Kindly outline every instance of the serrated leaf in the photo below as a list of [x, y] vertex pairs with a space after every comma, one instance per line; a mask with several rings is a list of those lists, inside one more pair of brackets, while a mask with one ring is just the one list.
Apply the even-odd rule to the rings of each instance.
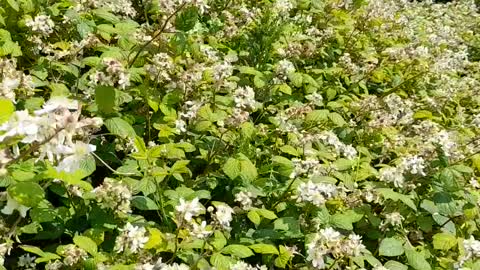
[[353, 230], [353, 223], [355, 223], [361, 220], [363, 216], [363, 214], [356, 213], [356, 212], [352, 210], [348, 210], [347, 212], [343, 213], [337, 213], [332, 216], [331, 217], [330, 223], [335, 227], [347, 230]]
[[235, 262], [232, 258], [225, 256], [219, 253], [214, 253], [210, 258], [210, 262], [216, 269], [221, 270], [229, 270], [231, 269], [231, 265]]
[[25, 206], [30, 207], [34, 207], [44, 199], [45, 193], [42, 187], [38, 183], [32, 182], [28, 182], [19, 182], [13, 185], [8, 188], [8, 194], [14, 198], [17, 202]]
[[291, 259], [293, 256], [293, 255], [290, 250], [283, 246], [280, 246], [279, 249], [279, 256], [275, 259], [274, 263], [276, 267], [283, 268], [285, 268], [287, 264]]
[[247, 217], [248, 217], [250, 221], [256, 225], [259, 225], [261, 221], [261, 217], [260, 216], [254, 208], [253, 210], [251, 210], [247, 213]]
[[280, 84], [282, 85], [278, 85], [278, 89], [279, 91], [288, 95], [291, 95], [292, 94], [292, 90], [290, 86], [286, 84]]
[[245, 155], [241, 154], [238, 159], [240, 163], [240, 176], [244, 181], [251, 182], [257, 178], [258, 174], [257, 170], [255, 166]]
[[223, 168], [224, 173], [232, 180], [236, 178], [240, 175], [241, 171], [241, 164], [239, 160], [233, 158], [229, 158], [224, 165]]
[[456, 246], [457, 244], [457, 240], [455, 236], [449, 233], [438, 233], [433, 236], [433, 245], [435, 249], [444, 250], [448, 250]]
[[141, 210], [158, 210], [159, 208], [157, 204], [151, 199], [145, 196], [134, 196], [132, 199], [132, 205], [138, 209]]
[[379, 248], [379, 255], [384, 256], [391, 256], [389, 257], [395, 256], [399, 256], [403, 254], [404, 252], [403, 243], [399, 240], [395, 238], [386, 238], [381, 241]]
[[194, 28], [198, 20], [198, 10], [195, 6], [191, 6], [187, 8], [186, 8], [178, 14], [175, 18], [175, 26], [178, 30], [186, 32]]
[[221, 253], [232, 255], [239, 258], [246, 258], [254, 255], [254, 253], [247, 247], [243, 245], [233, 244], [231, 245], [229, 245], [222, 249]]
[[268, 244], [254, 244], [249, 246], [249, 248], [253, 250], [255, 253], [266, 254], [274, 254], [278, 255], [279, 253], [277, 249], [274, 245]]
[[33, 246], [26, 245], [22, 245], [21, 248], [26, 251], [37, 255], [41, 257], [35, 260], [36, 263], [47, 262], [52, 260], [61, 259], [61, 257], [56, 254], [42, 251], [40, 248]]
[[120, 22], [120, 19], [112, 13], [110, 12], [106, 9], [94, 9], [92, 12], [95, 16], [113, 24]]
[[264, 218], [272, 220], [277, 218], [277, 215], [272, 211], [265, 209], [259, 209], [257, 208], [256, 210], [258, 214], [264, 217]]
[[80, 248], [84, 250], [88, 253], [93, 256], [97, 255], [97, 244], [91, 239], [89, 237], [77, 235], [73, 238], [73, 242]]
[[306, 116], [305, 121], [314, 124], [318, 124], [327, 121], [329, 116], [329, 111], [327, 110], [316, 110], [309, 112]]
[[104, 124], [110, 132], [121, 137], [125, 139], [128, 138], [132, 138], [130, 139], [136, 138], [136, 134], [135, 131], [131, 125], [127, 122], [121, 118], [117, 117], [113, 118], [112, 118], [105, 120]]
[[332, 113], [329, 113], [328, 117], [336, 126], [341, 127], [347, 125], [347, 123], [341, 115], [335, 112], [330, 112]]
[[412, 249], [406, 249], [405, 252], [407, 259], [409, 265], [416, 270], [430, 270], [432, 269], [430, 265], [426, 260], [423, 255], [419, 253]]
[[417, 208], [415, 204], [411, 198], [409, 196], [402, 194], [396, 192], [391, 189], [385, 188], [380, 188], [376, 190], [386, 199], [390, 199], [394, 201], [398, 201], [399, 200], [403, 202], [403, 203], [411, 208], [416, 211], [417, 211]]
[[256, 75], [254, 78], [254, 84], [256, 88], [262, 88], [266, 86], [266, 82], [264, 80], [262, 75]]
[[146, 249], [152, 249], [157, 247], [161, 245], [161, 242], [162, 244], [164, 240], [162, 232], [156, 228], [148, 228], [150, 236], [148, 241], [147, 242], [144, 247]]
[[290, 145], [285, 145], [281, 147], [280, 146], [280, 150], [284, 153], [289, 154], [295, 156], [299, 156], [300, 154], [297, 150], [297, 149]]
[[11, 7], [16, 11], [18, 12], [19, 10], [19, 3], [18, 5], [17, 0], [7, 0], [7, 2], [10, 6]]
[[388, 261], [388, 262], [384, 264], [384, 268], [385, 267], [390, 270], [408, 270], [408, 266], [405, 265], [399, 262], [395, 261]]
[[227, 241], [224, 235], [221, 231], [215, 231], [214, 234], [213, 240], [209, 243], [217, 250], [221, 250], [227, 243]]
[[301, 87], [303, 83], [303, 77], [301, 73], [293, 72], [287, 75], [289, 79], [295, 87]]

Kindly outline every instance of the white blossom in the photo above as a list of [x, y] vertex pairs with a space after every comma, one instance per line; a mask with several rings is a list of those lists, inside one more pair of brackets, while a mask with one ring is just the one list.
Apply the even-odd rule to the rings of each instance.
[[36, 257], [34, 256], [30, 256], [30, 254], [23, 254], [25, 255], [21, 255], [18, 259], [17, 265], [22, 268], [25, 269], [36, 269], [36, 265], [35, 261]]
[[223, 204], [216, 206], [216, 211], [214, 215], [216, 221], [224, 228], [229, 228], [230, 226], [230, 222], [231, 222], [233, 218], [232, 215], [234, 212], [232, 208], [227, 205]]
[[180, 198], [180, 200], [179, 204], [175, 208], [181, 220], [185, 220], [185, 221], [189, 222], [193, 219], [192, 218], [197, 216], [204, 212], [204, 208], [199, 201], [199, 198], [194, 198], [194, 199], [190, 201], [186, 201], [184, 198]]
[[47, 36], [54, 32], [53, 31], [55, 26], [54, 22], [50, 19], [50, 16], [44, 15], [38, 15], [32, 19], [30, 19], [26, 20], [26, 26], [30, 28], [33, 32], [37, 32], [45, 36]]
[[252, 198], [255, 198], [255, 196], [250, 192], [241, 191], [235, 194], [235, 201], [240, 203], [243, 210], [249, 210], [252, 206], [253, 202]]
[[19, 213], [21, 217], [26, 217], [27, 211], [31, 208], [17, 202], [14, 198], [7, 194], [7, 203], [1, 211], [4, 214], [8, 215], [12, 215], [15, 210], [17, 210]]
[[117, 236], [115, 244], [115, 250], [120, 253], [126, 250], [132, 253], [137, 253], [143, 248], [145, 244], [149, 239], [146, 235], [146, 231], [145, 227], [135, 226], [130, 223], [127, 223], [123, 229], [120, 229], [121, 232], [119, 236]]
[[387, 168], [384, 168], [380, 169], [379, 178], [381, 181], [394, 184], [394, 186], [398, 188], [403, 187], [405, 180], [402, 171], [395, 167], [391, 167]]

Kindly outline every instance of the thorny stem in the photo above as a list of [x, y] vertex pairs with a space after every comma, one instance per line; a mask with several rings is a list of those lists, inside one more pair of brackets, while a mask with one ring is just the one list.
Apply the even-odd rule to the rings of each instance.
[[139, 56], [145, 49], [148, 45], [149, 45], [155, 40], [163, 34], [170, 20], [186, 5], [186, 2], [185, 2], [179, 6], [173, 13], [169, 15], [160, 29], [159, 32], [142, 46], [135, 55], [130, 64], [129, 63], [129, 68], [131, 68]]
[[335, 265], [339, 259], [340, 258], [336, 258], [333, 263], [329, 266], [328, 270], [332, 269]]
[[183, 223], [183, 219], [182, 221], [176, 230], [175, 237], [175, 245], [173, 254], [172, 258], [167, 262], [170, 263], [171, 263], [175, 260], [178, 249], [178, 238], [180, 231], [181, 227], [182, 229]]
[[16, 229], [18, 225], [22, 219], [22, 217], [20, 214], [19, 216], [12, 226], [7, 234], [7, 238], [11, 238], [16, 231]]
[[295, 179], [292, 179], [290, 183], [279, 199], [277, 201], [271, 208], [273, 209], [280, 203], [281, 203], [286, 196], [286, 195], [290, 190], [290, 189], [295, 181]]

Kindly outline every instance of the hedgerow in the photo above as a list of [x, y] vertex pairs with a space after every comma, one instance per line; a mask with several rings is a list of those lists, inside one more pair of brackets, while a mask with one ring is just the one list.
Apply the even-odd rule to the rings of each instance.
[[194, 269], [241, 270], [292, 269], [368, 269], [383, 270], [480, 269], [480, 180], [480, 26], [479, 5], [470, 0], [436, 3], [429, 1], [383, 0], [0, 0], [0, 255], [1, 269]]

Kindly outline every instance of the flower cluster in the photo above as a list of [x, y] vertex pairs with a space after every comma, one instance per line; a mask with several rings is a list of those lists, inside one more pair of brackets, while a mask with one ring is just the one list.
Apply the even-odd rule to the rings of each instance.
[[0, 269], [120, 269], [155, 270], [216, 269], [220, 270], [311, 269], [477, 269], [480, 256], [479, 231], [480, 193], [480, 8], [474, 0], [441, 1], [373, 0], [282, 0], [260, 1], [183, 0], [61, 0], [47, 6], [25, 0], [0, 0], [0, 248]]
[[143, 227], [135, 226], [128, 222], [124, 227], [124, 228], [120, 229], [120, 235], [116, 237], [115, 245], [115, 249], [118, 253], [122, 252], [127, 251], [131, 253], [136, 253], [142, 249], [145, 244], [150, 238], [146, 235], [146, 229]]
[[337, 191], [337, 187], [335, 185], [323, 183], [315, 183], [311, 181], [306, 182], [308, 183], [302, 183], [298, 186], [297, 191], [298, 195], [297, 196], [297, 202], [309, 202], [319, 207], [325, 204], [327, 200], [332, 198], [336, 195]]
[[120, 182], [110, 178], [106, 178], [100, 186], [96, 187], [93, 191], [96, 200], [102, 208], [109, 209], [120, 215], [125, 215], [131, 212], [130, 201], [132, 196], [130, 191], [128, 187]]
[[32, 31], [44, 36], [47, 36], [53, 33], [55, 25], [53, 21], [51, 20], [50, 16], [44, 15], [37, 15], [36, 17], [32, 19], [28, 19], [26, 22], [26, 26], [30, 28], [31, 30]]
[[342, 236], [339, 232], [331, 228], [327, 228], [325, 229], [321, 229], [319, 233], [315, 234], [309, 243], [307, 252], [308, 256], [306, 260], [310, 261], [315, 269], [325, 269], [326, 267], [325, 261], [326, 257], [330, 256], [336, 259], [344, 259], [360, 255], [365, 247], [362, 243], [360, 235], [351, 234], [347, 237]]
[[90, 75], [91, 83], [95, 86], [99, 85], [104, 86], [117, 86], [122, 89], [124, 89], [130, 85], [130, 74], [126, 71], [121, 62], [115, 59], [111, 58], [105, 58], [103, 60], [101, 68]]

